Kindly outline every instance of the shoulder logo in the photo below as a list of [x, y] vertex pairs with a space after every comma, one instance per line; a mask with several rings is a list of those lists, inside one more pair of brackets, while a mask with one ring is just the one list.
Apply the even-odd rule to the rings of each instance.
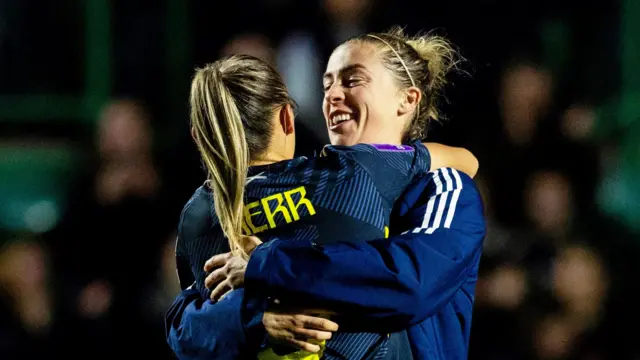
[[414, 148], [410, 146], [406, 145], [381, 144], [371, 144], [373, 147], [380, 151], [402, 152], [407, 152], [414, 151]]

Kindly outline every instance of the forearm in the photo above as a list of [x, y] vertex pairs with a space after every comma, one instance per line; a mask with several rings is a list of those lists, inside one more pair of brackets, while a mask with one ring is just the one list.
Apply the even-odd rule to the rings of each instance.
[[[287, 294], [287, 299], [297, 299], [299, 305], [319, 306], [341, 314], [353, 314], [359, 323], [373, 324], [387, 331], [397, 331], [422, 321], [437, 311], [461, 286], [477, 259], [480, 249], [473, 247], [457, 254], [446, 254], [439, 251], [428, 243], [447, 241], [447, 235], [424, 236], [411, 234], [389, 239], [356, 245], [348, 244], [336, 244], [320, 249], [297, 242], [274, 244], [271, 254], [260, 261], [250, 262], [247, 284], [276, 297], [280, 294]], [[290, 265], [285, 269], [274, 263], [275, 258]]]

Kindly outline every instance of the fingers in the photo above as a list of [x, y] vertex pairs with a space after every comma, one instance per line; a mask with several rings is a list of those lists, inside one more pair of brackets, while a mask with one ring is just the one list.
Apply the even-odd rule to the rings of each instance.
[[296, 328], [292, 330], [292, 331], [297, 339], [306, 339], [325, 340], [329, 340], [332, 336], [332, 332], [307, 329], [303, 328]]
[[210, 274], [205, 278], [205, 284], [206, 288], [210, 289], [216, 284], [220, 282], [226, 278], [225, 268], [218, 268]]
[[214, 269], [225, 265], [227, 261], [231, 258], [231, 253], [226, 253], [222, 254], [219, 254], [212, 257], [208, 260], [205, 262], [204, 269], [206, 272], [210, 272], [214, 270]]
[[225, 280], [225, 281], [220, 282], [212, 291], [210, 296], [211, 300], [216, 301], [218, 300], [224, 295], [231, 290], [232, 290], [231, 286], [229, 282]]
[[274, 343], [287, 344], [296, 348], [302, 350], [313, 353], [319, 352], [321, 348], [316, 340], [310, 339], [305, 340], [301, 338], [296, 337], [296, 335], [287, 330], [277, 330], [267, 328], [270, 337], [270, 341]]
[[[325, 331], [329, 331], [333, 332], [338, 331], [338, 324], [334, 323], [333, 321], [302, 314], [296, 315], [283, 314], [268, 312], [266, 312], [262, 318], [262, 322], [265, 327], [276, 329], [286, 329], [289, 331], [293, 331], [297, 329], [304, 329]], [[318, 339], [322, 341], [326, 339]]]
[[286, 341], [293, 346], [299, 349], [312, 353], [316, 353], [320, 351], [320, 346], [315, 344], [309, 343], [301, 340], [293, 339], [287, 339]]
[[338, 324], [327, 319], [302, 314], [294, 315], [269, 312], [265, 312], [263, 319], [263, 323], [265, 327], [277, 329], [286, 329], [290, 331], [297, 329], [306, 329], [326, 331], [334, 332], [338, 330]]
[[271, 335], [275, 338], [285, 340], [289, 339], [308, 340], [315, 340], [319, 341], [332, 339], [332, 332], [328, 331], [323, 331], [298, 327], [294, 327], [280, 323], [277, 321], [270, 321], [268, 325], [265, 323], [265, 328], [270, 331]]
[[331, 339], [333, 331], [338, 331], [338, 324], [326, 319], [300, 314], [296, 315], [277, 313], [267, 311], [264, 315], [263, 320], [263, 324], [271, 338], [277, 341], [287, 343], [299, 349], [314, 353], [320, 351], [320, 346], [316, 343], [320, 341]]
[[321, 330], [334, 332], [338, 330], [338, 324], [327, 319], [305, 315], [300, 314], [298, 315], [293, 315], [293, 319], [292, 322], [296, 328], [301, 328]]

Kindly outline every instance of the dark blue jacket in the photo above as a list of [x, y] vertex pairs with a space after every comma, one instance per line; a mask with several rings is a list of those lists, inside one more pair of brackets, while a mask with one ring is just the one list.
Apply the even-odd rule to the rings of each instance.
[[[392, 332], [407, 328], [414, 359], [467, 359], [475, 286], [485, 227], [482, 202], [475, 184], [467, 175], [449, 168], [437, 170], [414, 182], [397, 202], [391, 226], [393, 237], [361, 243], [316, 244], [308, 241], [271, 241], [257, 248], [251, 256], [245, 279], [247, 289], [278, 298], [305, 299], [342, 314], [355, 314], [374, 331]], [[264, 334], [258, 330], [264, 305], [250, 299], [243, 301], [241, 292], [217, 304], [189, 298], [188, 289], [179, 296], [167, 317], [167, 338], [171, 346], [184, 354], [207, 354], [212, 358], [241, 358], [240, 351]], [[221, 312], [235, 312], [233, 320]], [[237, 353], [236, 357], [223, 357]]]

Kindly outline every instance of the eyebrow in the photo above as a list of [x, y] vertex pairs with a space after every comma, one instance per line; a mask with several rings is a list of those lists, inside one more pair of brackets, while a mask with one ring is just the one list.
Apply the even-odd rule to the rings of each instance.
[[[338, 73], [344, 73], [350, 71], [362, 69], [360, 70], [367, 70], [365, 66], [359, 63], [349, 65], [339, 70]], [[323, 79], [329, 78], [333, 75], [330, 73], [326, 73], [323, 75]]]

